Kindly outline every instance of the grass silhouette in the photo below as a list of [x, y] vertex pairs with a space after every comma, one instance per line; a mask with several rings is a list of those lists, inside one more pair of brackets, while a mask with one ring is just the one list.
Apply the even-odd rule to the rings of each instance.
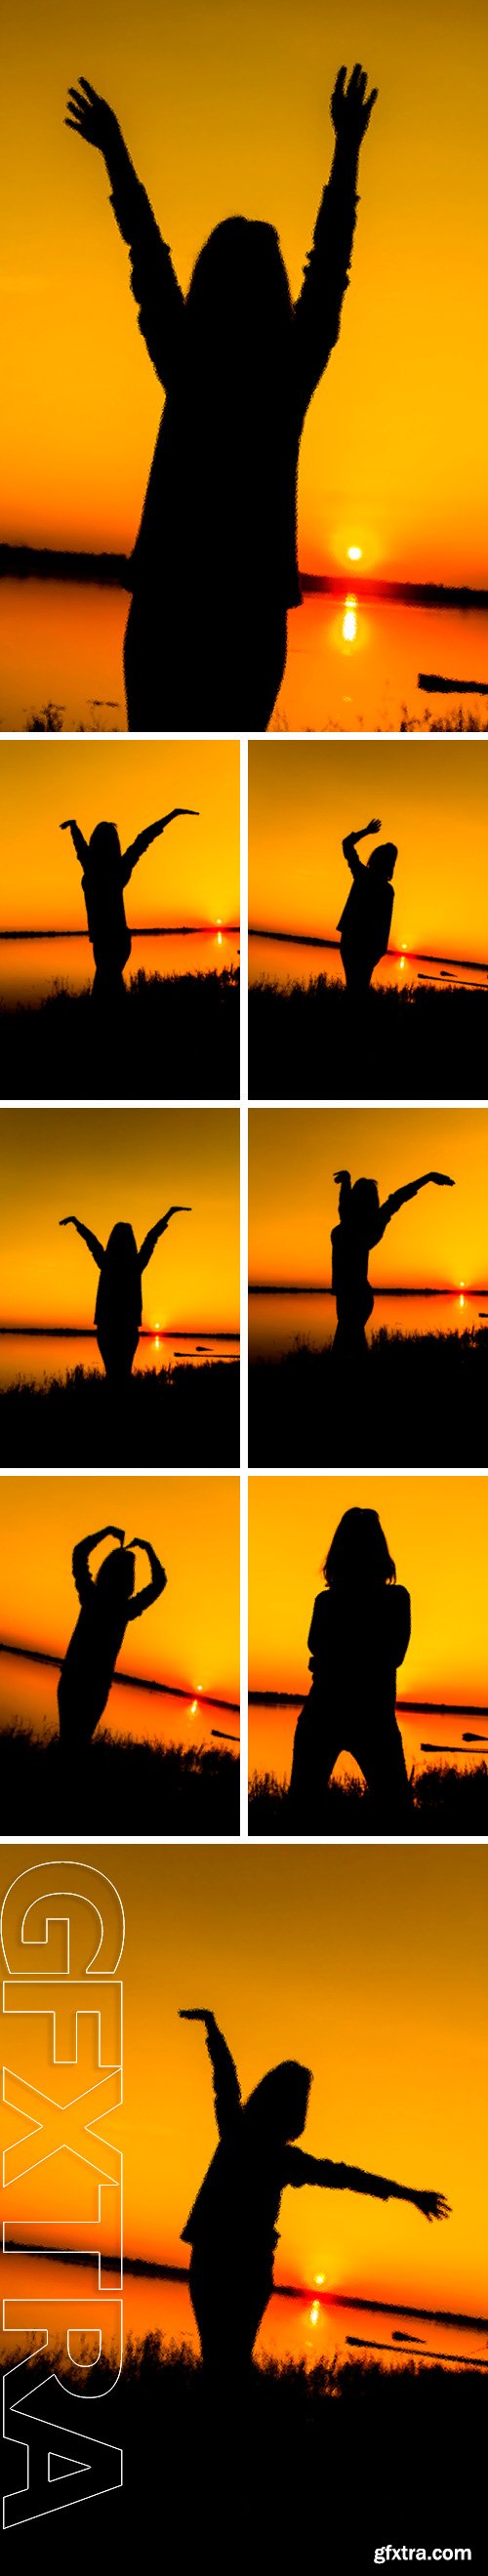
[[488, 986], [472, 991], [407, 984], [398, 990], [379, 985], [372, 989], [361, 1013], [351, 1005], [344, 983], [319, 974], [306, 985], [262, 981], [249, 987], [249, 1090], [255, 1098], [420, 1098], [451, 1095], [454, 1062], [456, 1067], [456, 1094], [472, 1099], [485, 1096], [488, 1029]]
[[24, 1831], [35, 1834], [113, 1834], [210, 1835], [215, 1836], [239, 1833], [239, 1761], [229, 1750], [193, 1744], [154, 1745], [154, 1741], [126, 1736], [116, 1740], [102, 1727], [75, 1764], [62, 1754], [57, 1736], [47, 1740], [14, 1719], [0, 1731], [0, 1792], [4, 1833], [14, 1835]]
[[[220, 2573], [232, 2563], [237, 2507], [244, 2558], [259, 2571], [264, 2565], [299, 2566], [320, 2548], [320, 2564], [360, 2576], [374, 2565], [374, 2547], [388, 2539], [421, 2538], [427, 2553], [440, 2541], [469, 2544], [474, 2569], [487, 2565], [481, 2504], [486, 2416], [484, 2373], [409, 2360], [391, 2369], [372, 2359], [320, 2362], [307, 2371], [304, 2362], [268, 2360], [253, 2368], [246, 2389], [236, 2390], [232, 2367], [231, 2279], [228, 2322], [222, 2317], [222, 2374], [209, 2384], [188, 2346], [167, 2341], [157, 2332], [127, 2342], [120, 2384], [94, 2412], [97, 2436], [124, 2448], [124, 2489], [96, 2499], [85, 2535], [141, 2546], [141, 2521], [178, 2532], [182, 2564], [209, 2562]], [[89, 2431], [90, 2413], [72, 2396], [49, 2382], [35, 2412], [56, 2418], [69, 2452], [69, 2429]], [[6, 2448], [5, 2478], [19, 2484], [21, 2453]], [[40, 2380], [39, 2359], [25, 2369], [25, 2392]], [[75, 2526], [70, 2510], [70, 2539], [86, 2525]]]
[[449, 1465], [458, 1467], [484, 1465], [486, 1452], [488, 1397], [488, 1332], [402, 1334], [381, 1329], [374, 1335], [367, 1355], [360, 1393], [349, 1396], [339, 1378], [332, 1345], [317, 1353], [305, 1341], [276, 1361], [251, 1361], [249, 1372], [249, 1460], [252, 1467], [405, 1466]]
[[183, 1363], [139, 1372], [131, 1378], [123, 1403], [118, 1404], [102, 1375], [79, 1366], [60, 1379], [44, 1380], [42, 1384], [21, 1380], [0, 1393], [0, 1443], [5, 1465], [105, 1466], [108, 1456], [113, 1465], [149, 1466], [238, 1467], [239, 1461], [239, 1361]]
[[107, 1017], [88, 990], [74, 995], [61, 986], [38, 1007], [21, 1004], [0, 1011], [0, 1092], [15, 1098], [158, 1098], [239, 1097], [239, 977], [233, 968], [222, 971], [167, 976], [139, 971], [129, 983], [116, 1010]]
[[[413, 1838], [443, 1836], [488, 1837], [488, 1765], [484, 1758], [476, 1766], [430, 1765], [413, 1771], [410, 1831]], [[378, 1812], [375, 1800], [355, 1774], [346, 1774], [343, 1781], [331, 1780], [320, 1812], [309, 1820], [311, 1837], [356, 1838], [397, 1833], [397, 1822]], [[253, 1772], [249, 1788], [249, 1833], [254, 1836], [284, 1835], [307, 1831], [301, 1823], [298, 1828], [288, 1801], [287, 1784], [274, 1774]]]

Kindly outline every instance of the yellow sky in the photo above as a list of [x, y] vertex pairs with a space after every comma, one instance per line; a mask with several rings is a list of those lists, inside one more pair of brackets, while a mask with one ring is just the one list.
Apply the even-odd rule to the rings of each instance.
[[88, 1251], [72, 1226], [60, 1229], [59, 1219], [73, 1211], [106, 1246], [111, 1227], [120, 1220], [131, 1223], [139, 1247], [146, 1233], [170, 1205], [188, 1202], [191, 1214], [174, 1217], [143, 1277], [143, 1320], [149, 1329], [239, 1330], [239, 1112], [199, 1109], [19, 1110], [0, 1112], [0, 1168], [4, 1235], [0, 1268], [0, 1322], [92, 1326], [99, 1274]]
[[482, 316], [488, 230], [485, 110], [488, 62], [488, 19], [478, 0], [426, 12], [421, 0], [331, 2], [325, 20], [321, 0], [305, 0], [298, 14], [291, 0], [186, 0], [170, 13], [142, 0], [135, 16], [106, 0], [49, 0], [38, 13], [11, 12], [3, 38], [0, 155], [4, 194], [0, 288], [6, 399], [0, 421], [1, 534], [12, 538], [126, 547], [134, 540], [158, 423], [161, 397], [130, 303], [127, 255], [116, 234], [102, 164], [63, 124], [66, 89], [83, 72], [111, 98], [186, 289], [196, 255], [211, 227], [231, 211], [269, 219], [278, 226], [293, 293], [297, 293], [331, 153], [329, 99], [338, 65], [364, 57], [380, 94], [361, 165], [359, 222], [341, 340], [310, 416], [304, 439], [300, 499], [300, 557], [305, 568], [345, 567], [350, 542], [361, 545], [365, 570], [479, 582], [487, 579], [485, 427], [487, 359]]
[[[341, 847], [345, 834], [381, 817], [380, 839], [397, 843], [391, 947], [488, 960], [488, 775], [482, 741], [467, 738], [430, 741], [329, 743], [273, 741], [271, 745], [251, 743], [249, 753], [249, 919], [252, 926], [336, 938], [338, 922], [351, 881]], [[368, 858], [375, 839], [360, 844], [359, 857]]]
[[89, 745], [45, 739], [0, 744], [0, 928], [87, 928], [80, 869], [69, 834], [59, 831], [64, 817], [74, 816], [87, 840], [99, 820], [115, 820], [123, 851], [146, 825], [178, 805], [197, 808], [197, 819], [180, 817], [140, 860], [125, 898], [128, 922], [145, 926], [239, 922], [239, 747], [230, 743], [107, 741], [98, 736]]
[[249, 1677], [251, 1689], [298, 1691], [309, 1688], [307, 1639], [315, 1595], [323, 1589], [322, 1566], [342, 1513], [356, 1505], [378, 1511], [400, 1582], [411, 1592], [412, 1632], [407, 1656], [397, 1679], [400, 1699], [439, 1698], [488, 1703], [488, 1653], [485, 1604], [488, 1533], [488, 1488], [484, 1477], [251, 1477], [249, 1484]]
[[[124, 2110], [105, 2124], [105, 2134], [125, 2148], [126, 2251], [165, 2261], [186, 2261], [179, 2235], [215, 2144], [211, 2081], [201, 2031], [178, 2021], [179, 2005], [205, 2004], [213, 2009], [231, 2044], [245, 2093], [278, 2058], [296, 2054], [315, 2074], [306, 2135], [311, 2152], [356, 2162], [418, 2188], [443, 2190], [454, 2208], [449, 2224], [430, 2227], [410, 2208], [310, 2190], [284, 2194], [275, 2277], [307, 2287], [323, 2271], [326, 2288], [423, 2305], [487, 2312], [488, 2276], [485, 2236], [480, 2220], [485, 2194], [486, 2120], [485, 1976], [488, 1864], [484, 1847], [366, 1848], [276, 1846], [272, 1848], [77, 1848], [75, 1857], [95, 1862], [114, 1879], [126, 1908]], [[43, 2031], [21, 2021], [9, 2025], [9, 2062], [43, 2080]], [[18, 1869], [44, 1856], [32, 1846], [2, 1853], [1, 1876], [5, 1889]], [[16, 2185], [16, 2216], [32, 2212], [32, 2184]], [[44, 2207], [59, 2210], [59, 2174], [47, 2189]], [[8, 2114], [5, 2143], [19, 2134], [19, 2120]], [[238, 2223], [228, 2262], [239, 2264]]]
[[395, 1217], [370, 1259], [372, 1285], [377, 1286], [431, 1287], [484, 1286], [488, 1277], [488, 1236], [486, 1182], [488, 1167], [488, 1111], [474, 1109], [352, 1109], [256, 1110], [249, 1117], [249, 1273], [251, 1284], [330, 1284], [331, 1228], [336, 1223], [338, 1194], [333, 1177], [335, 1170], [350, 1167], [353, 1178], [375, 1176], [382, 1200], [400, 1186], [433, 1169], [453, 1175], [454, 1189], [427, 1188]]
[[[119, 1662], [122, 1670], [169, 1683], [180, 1689], [239, 1699], [239, 1479], [215, 1477], [18, 1477], [0, 1478], [0, 1543], [3, 1571], [2, 1641], [63, 1655], [78, 1613], [71, 1563], [73, 1546], [86, 1534], [111, 1523], [131, 1537], [134, 1531], [150, 1539], [167, 1573], [167, 1587], [148, 1615], [129, 1627]], [[139, 1590], [148, 1578], [147, 1560], [136, 1558], [136, 1586]], [[94, 1555], [93, 1572], [114, 1543], [112, 1538]], [[148, 1701], [148, 1728], [157, 1718], [156, 1706]]]

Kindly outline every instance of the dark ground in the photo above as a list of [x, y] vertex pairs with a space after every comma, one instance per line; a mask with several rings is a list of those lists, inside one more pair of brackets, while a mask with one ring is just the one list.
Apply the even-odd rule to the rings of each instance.
[[2, 1834], [13, 1837], [23, 1833], [83, 1836], [129, 1834], [145, 1838], [152, 1836], [230, 1835], [239, 1833], [239, 1760], [227, 1750], [177, 1744], [160, 1747], [128, 1737], [116, 1741], [101, 1728], [77, 1768], [61, 1756], [58, 1739], [47, 1742], [15, 1721], [0, 1732], [0, 1809]]
[[482, 1467], [486, 1462], [488, 1434], [488, 1333], [390, 1334], [383, 1328], [372, 1337], [359, 1390], [344, 1386], [331, 1345], [317, 1353], [304, 1343], [276, 1362], [254, 1361], [249, 1367], [249, 1460], [252, 1467], [430, 1467]]
[[89, 992], [73, 996], [61, 988], [36, 1009], [22, 1006], [0, 1012], [0, 1096], [20, 1098], [239, 1098], [239, 977], [232, 969], [217, 973], [168, 976], [137, 974], [125, 990], [120, 1006], [108, 1022]]
[[[57, 2538], [72, 2551], [77, 2539], [90, 2551], [95, 2541], [115, 2567], [135, 2545], [139, 2559], [149, 2537], [149, 2564], [167, 2539], [170, 2565], [186, 2570], [250, 2568], [259, 2576], [295, 2576], [312, 2564], [329, 2576], [369, 2576], [377, 2550], [386, 2544], [422, 2546], [427, 2557], [438, 2544], [453, 2558], [456, 2544], [464, 2545], [477, 2576], [486, 2570], [486, 2519], [484, 2493], [487, 2398], [485, 2373], [410, 2364], [390, 2371], [374, 2361], [317, 2366], [308, 2373], [297, 2363], [255, 2367], [247, 2390], [237, 2390], [232, 2369], [232, 2327], [222, 2318], [222, 2377], [209, 2388], [187, 2347], [168, 2344], [155, 2334], [127, 2349], [121, 2382], [89, 2418], [99, 2439], [124, 2447], [124, 2490], [98, 2497], [57, 2525]], [[80, 2405], [51, 2382], [45, 2397], [36, 2399], [36, 2413], [53, 2418], [69, 2452], [69, 2429], [87, 2432], [89, 2410]], [[7, 2448], [5, 2455], [12, 2481], [22, 2455]], [[15, 2542], [27, 2567], [27, 2539], [16, 2530]], [[53, 2523], [35, 2527], [53, 2545]]]
[[400, 992], [380, 985], [372, 990], [360, 1015], [353, 1009], [343, 983], [320, 974], [306, 987], [295, 984], [285, 990], [276, 983], [251, 985], [249, 993], [249, 1096], [266, 1099], [329, 1099], [457, 1097], [484, 1098], [487, 1090], [488, 1026], [488, 989], [467, 991], [407, 985]]
[[[303, 1834], [329, 1838], [395, 1835], [399, 1830], [397, 1821], [385, 1812], [379, 1812], [375, 1801], [357, 1779], [350, 1777], [347, 1785], [333, 1780], [324, 1798], [321, 1811], [297, 1822], [284, 1785], [272, 1774], [252, 1774], [249, 1790], [249, 1833], [254, 1836]], [[412, 1837], [488, 1837], [488, 1766], [484, 1757], [473, 1767], [431, 1765], [413, 1774], [410, 1830]]]
[[63, 1380], [53, 1379], [40, 1386], [24, 1381], [0, 1393], [0, 1454], [6, 1467], [98, 1466], [165, 1467], [239, 1467], [239, 1361], [180, 1363], [166, 1369], [141, 1371], [130, 1379], [127, 1402], [117, 1408], [104, 1377], [78, 1366]]

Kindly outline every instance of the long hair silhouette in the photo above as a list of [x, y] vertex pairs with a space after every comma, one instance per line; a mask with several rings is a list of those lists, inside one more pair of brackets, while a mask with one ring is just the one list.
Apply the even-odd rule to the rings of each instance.
[[88, 931], [96, 969], [92, 993], [106, 1004], [117, 1000], [124, 993], [123, 970], [130, 956], [132, 942], [125, 915], [124, 892], [135, 867], [155, 839], [159, 837], [176, 818], [195, 813], [195, 809], [176, 808], [141, 831], [132, 844], [123, 853], [117, 826], [113, 822], [101, 821], [96, 824], [87, 843], [75, 818], [67, 818], [59, 828], [71, 831], [74, 849], [83, 871], [81, 883], [85, 901]]
[[342, 67], [330, 102], [335, 144], [330, 180], [321, 201], [301, 292], [293, 305], [277, 234], [271, 225], [234, 215], [217, 226], [199, 254], [185, 299], [144, 189], [138, 180], [114, 113], [85, 78], [69, 93], [66, 123], [101, 152], [108, 170], [113, 210], [131, 257], [131, 283], [148, 352], [166, 398], [132, 565], [133, 596], [125, 640], [125, 678], [130, 729], [165, 731], [261, 731], [268, 725], [286, 664], [288, 606], [301, 604], [296, 531], [299, 446], [306, 412], [338, 337], [355, 231], [359, 151], [377, 93], [367, 94], [367, 75], [356, 65], [348, 84]]
[[410, 1593], [396, 1582], [396, 1570], [377, 1511], [355, 1505], [341, 1517], [323, 1567], [327, 1588], [316, 1597], [308, 1641], [312, 1686], [296, 1725], [289, 1796], [290, 1809], [298, 1830], [312, 1832], [320, 1829], [326, 1789], [340, 1752], [352, 1755], [376, 1801], [378, 1818], [392, 1829], [402, 1830], [410, 1819], [410, 1793], [402, 1739], [396, 1716], [396, 1673], [407, 1652], [411, 1626]]
[[369, 1251], [381, 1241], [393, 1216], [422, 1189], [431, 1184], [441, 1187], [455, 1186], [449, 1176], [431, 1170], [395, 1191], [381, 1204], [376, 1180], [363, 1176], [352, 1185], [350, 1172], [345, 1168], [333, 1175], [339, 1186], [339, 1222], [332, 1230], [332, 1288], [336, 1303], [337, 1326], [334, 1344], [336, 1355], [347, 1369], [362, 1364], [366, 1353], [365, 1327], [373, 1312], [374, 1296], [368, 1277]]
[[[128, 1623], [139, 1617], [163, 1593], [167, 1577], [149, 1541], [135, 1538], [126, 1546], [124, 1531], [109, 1524], [78, 1542], [74, 1549], [72, 1562], [73, 1576], [81, 1610], [64, 1659], [58, 1687], [59, 1732], [63, 1752], [73, 1757], [89, 1745], [107, 1703], [117, 1660]], [[150, 1563], [150, 1582], [135, 1595], [135, 1548], [144, 1549]], [[93, 1575], [89, 1560], [95, 1548], [110, 1536], [118, 1542]]]
[[159, 1239], [176, 1213], [191, 1212], [189, 1207], [172, 1206], [147, 1234], [139, 1250], [130, 1223], [119, 1221], [113, 1226], [105, 1249], [95, 1234], [72, 1214], [59, 1221], [61, 1226], [72, 1224], [85, 1243], [100, 1272], [95, 1308], [95, 1324], [98, 1345], [108, 1382], [122, 1394], [129, 1380], [138, 1344], [142, 1312], [142, 1274], [149, 1262]]
[[343, 851], [353, 878], [353, 883], [339, 921], [340, 947], [347, 989], [355, 1003], [361, 1001], [368, 992], [374, 970], [388, 946], [393, 911], [394, 895], [391, 882], [398, 854], [397, 845], [389, 842], [377, 845], [365, 863], [358, 858], [357, 843], [381, 829], [379, 821], [373, 819], [367, 826], [346, 836], [343, 842]]
[[230, 2050], [212, 2012], [195, 2007], [182, 2011], [179, 2018], [202, 2023], [211, 2065], [219, 2142], [182, 2233], [182, 2242], [190, 2244], [189, 2286], [206, 2370], [221, 2375], [224, 2359], [230, 2358], [235, 2375], [248, 2373], [255, 2340], [273, 2289], [273, 2262], [282, 2194], [287, 2184], [299, 2189], [306, 2184], [410, 2201], [428, 2220], [448, 2215], [447, 2203], [438, 2193], [416, 2191], [355, 2167], [308, 2154], [294, 2143], [305, 2127], [312, 2074], [297, 2060], [283, 2061], [264, 2076], [244, 2103]]

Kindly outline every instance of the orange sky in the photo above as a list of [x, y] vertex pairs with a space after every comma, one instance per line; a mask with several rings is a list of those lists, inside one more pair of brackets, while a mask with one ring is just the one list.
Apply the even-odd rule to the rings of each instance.
[[[294, 2053], [314, 2070], [307, 2134], [310, 2151], [361, 2164], [417, 2187], [444, 2190], [454, 2209], [448, 2225], [429, 2227], [408, 2207], [304, 2190], [284, 2195], [275, 2277], [307, 2286], [322, 2271], [328, 2289], [481, 2313], [488, 2304], [488, 2264], [480, 2214], [485, 2192], [486, 2056], [484, 2041], [488, 1866], [484, 1848], [264, 1848], [79, 1848], [75, 1857], [95, 1861], [114, 1879], [128, 1912], [125, 1959], [125, 2109], [104, 2124], [105, 2135], [125, 2148], [126, 2251], [159, 2260], [186, 2261], [179, 2234], [216, 2141], [210, 2075], [201, 2031], [178, 2022], [178, 2005], [211, 2005], [232, 2046], [245, 2092], [275, 2060]], [[9, 2025], [9, 2062], [42, 2083], [47, 2067], [43, 2027], [21, 2020]], [[1, 1876], [5, 1890], [17, 1870], [44, 1856], [32, 1846], [2, 1854]], [[36, 2215], [60, 2209], [60, 2175], [43, 2177], [43, 2212], [38, 2171]], [[32, 2182], [15, 2185], [15, 2217], [32, 2214]], [[18, 2113], [5, 2115], [6, 2145], [19, 2134]], [[88, 2082], [93, 2061], [91, 2026], [83, 2024]], [[229, 2260], [239, 2260], [238, 2227]], [[66, 2099], [72, 2089], [72, 2069], [66, 2068]]]
[[466, 1109], [290, 1109], [249, 1112], [249, 1273], [251, 1284], [330, 1284], [330, 1232], [337, 1219], [337, 1191], [332, 1174], [340, 1168], [350, 1168], [353, 1179], [363, 1175], [376, 1177], [381, 1198], [432, 1168], [453, 1175], [454, 1190], [427, 1189], [396, 1216], [369, 1260], [372, 1285], [418, 1287], [482, 1286], [488, 1279], [488, 1231], [486, 1197], [488, 1162], [488, 1111]]
[[0, 928], [87, 928], [80, 870], [69, 834], [60, 832], [60, 821], [74, 815], [87, 839], [98, 820], [115, 820], [124, 850], [144, 827], [178, 804], [196, 808], [198, 819], [179, 818], [140, 860], [125, 898], [129, 923], [136, 925], [239, 923], [239, 753], [236, 744], [181, 741], [175, 744], [123, 740], [111, 744], [96, 736], [89, 745], [63, 741], [53, 744], [48, 738], [0, 745]]
[[[129, 1539], [134, 1530], [150, 1539], [167, 1573], [166, 1591], [146, 1616], [128, 1629], [120, 1662], [121, 1670], [173, 1684], [180, 1689], [239, 1699], [239, 1479], [198, 1477], [16, 1478], [0, 1478], [0, 1549], [4, 1579], [0, 1637], [6, 1642], [63, 1654], [78, 1612], [71, 1566], [73, 1545], [86, 1533], [110, 1523], [124, 1528]], [[147, 1580], [147, 1562], [141, 1555], [136, 1561], [137, 1589]], [[94, 1572], [114, 1542], [110, 1539], [92, 1560]], [[148, 1701], [148, 1726], [157, 1723], [157, 1705]]]
[[235, 1331], [239, 1329], [239, 1113], [231, 1109], [105, 1109], [4, 1111], [0, 1115], [0, 1162], [3, 1234], [0, 1274], [0, 1322], [92, 1326], [99, 1271], [73, 1227], [60, 1230], [59, 1219], [72, 1211], [106, 1244], [112, 1225], [119, 1220], [131, 1222], [138, 1243], [169, 1205], [188, 1202], [193, 1213], [174, 1218], [143, 1277], [143, 1322], [151, 1329]]
[[275, 1477], [263, 1479], [249, 1478], [249, 1688], [298, 1692], [309, 1687], [307, 1640], [314, 1598], [323, 1588], [321, 1568], [342, 1513], [355, 1505], [378, 1510], [399, 1580], [411, 1592], [413, 1636], [398, 1678], [399, 1698], [440, 1698], [488, 1703], [488, 1651], [486, 1631], [486, 1569], [488, 1538], [488, 1489], [484, 1477]]
[[[351, 880], [341, 848], [344, 836], [381, 816], [380, 838], [397, 843], [391, 946], [487, 961], [488, 955], [488, 774], [480, 740], [432, 741], [328, 743], [274, 741], [272, 747], [252, 742], [249, 751], [249, 919], [252, 926], [334, 938]], [[374, 840], [360, 845], [359, 857], [368, 858]]]
[[12, 11], [4, 34], [0, 162], [5, 190], [1, 279], [2, 341], [8, 398], [0, 418], [1, 535], [21, 539], [130, 547], [136, 531], [160, 413], [160, 390], [139, 335], [129, 290], [127, 255], [116, 233], [102, 162], [63, 126], [66, 87], [83, 71], [113, 102], [186, 289], [196, 254], [213, 224], [234, 210], [277, 224], [294, 295], [297, 291], [331, 154], [330, 95], [338, 64], [364, 57], [380, 93], [361, 166], [359, 224], [341, 337], [305, 432], [300, 495], [300, 556], [305, 568], [343, 567], [350, 543], [361, 545], [365, 570], [486, 582], [488, 571], [485, 495], [486, 352], [481, 313], [488, 237], [485, 111], [488, 63], [488, 19], [478, 0], [426, 12], [421, 0], [332, 2], [325, 19], [320, 0], [257, 0], [214, 0], [211, 10], [190, 0], [163, 15], [147, 0], [133, 14], [102, 0], [48, 1], [47, 9], [30, 12], [27, 45], [24, 14]]

